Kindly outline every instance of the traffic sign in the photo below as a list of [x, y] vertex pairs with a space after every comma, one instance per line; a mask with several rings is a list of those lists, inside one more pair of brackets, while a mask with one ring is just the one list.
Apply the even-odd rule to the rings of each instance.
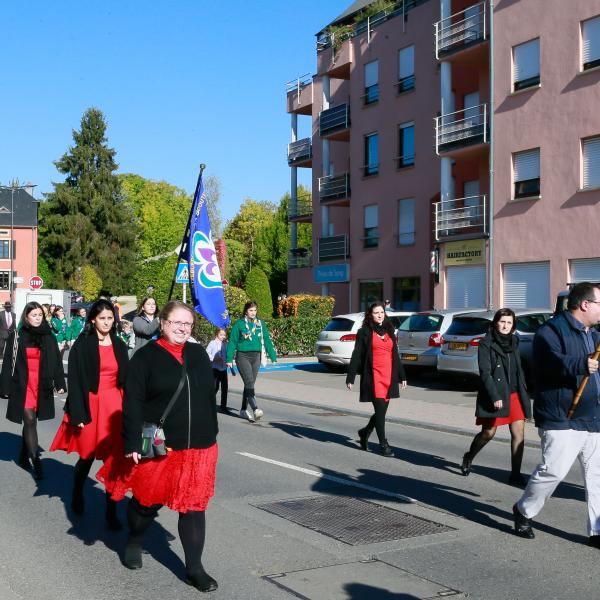
[[43, 281], [41, 277], [37, 276], [32, 276], [29, 281], [29, 285], [31, 289], [38, 289], [42, 288], [43, 284]]
[[179, 263], [176, 276], [176, 283], [189, 283], [189, 270], [187, 262]]

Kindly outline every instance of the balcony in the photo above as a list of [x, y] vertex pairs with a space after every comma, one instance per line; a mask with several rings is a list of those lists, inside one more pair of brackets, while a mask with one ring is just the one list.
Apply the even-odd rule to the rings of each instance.
[[321, 111], [319, 115], [319, 134], [323, 137], [335, 140], [349, 140], [350, 115], [349, 108], [349, 104], [346, 103]]
[[350, 183], [350, 173], [344, 173], [339, 175], [326, 176], [319, 178], [319, 199], [322, 204], [332, 204], [349, 205], [349, 199], [351, 194]]
[[435, 43], [436, 59], [445, 59], [450, 55], [460, 52], [473, 47], [488, 39], [488, 27], [486, 2], [481, 2], [435, 23]]
[[287, 158], [289, 166], [306, 167], [312, 167], [312, 143], [311, 138], [305, 138], [288, 144]]
[[340, 235], [325, 237], [320, 237], [318, 241], [318, 258], [319, 262], [333, 260], [346, 259], [349, 255], [349, 241], [347, 235]]
[[287, 108], [287, 112], [291, 113], [307, 115], [312, 115], [312, 110], [314, 98], [314, 92], [313, 79], [311, 74], [304, 74], [286, 84]]
[[288, 220], [295, 222], [309, 222], [312, 220], [313, 212], [312, 199], [310, 195], [305, 196], [301, 196], [297, 198], [296, 206], [293, 206], [291, 200], [288, 206]]
[[303, 268], [312, 266], [312, 254], [310, 250], [306, 248], [297, 248], [289, 251], [288, 256], [288, 269]]
[[485, 194], [457, 199], [441, 201], [434, 204], [434, 233], [436, 241], [451, 239], [455, 240], [487, 237], [488, 233], [487, 208], [487, 199]]
[[478, 106], [471, 107], [435, 118], [436, 130], [436, 151], [438, 155], [467, 147], [489, 142], [488, 127], [488, 108], [486, 103]]

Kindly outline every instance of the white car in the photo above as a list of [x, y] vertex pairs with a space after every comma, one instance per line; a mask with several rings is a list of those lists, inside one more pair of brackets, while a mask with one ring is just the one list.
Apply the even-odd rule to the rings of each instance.
[[[319, 335], [315, 351], [318, 361], [330, 366], [344, 367], [348, 365], [355, 345], [356, 335], [364, 320], [364, 313], [349, 314], [334, 316], [325, 328]], [[386, 311], [386, 315], [393, 323], [396, 330], [404, 320], [414, 313], [410, 312]]]

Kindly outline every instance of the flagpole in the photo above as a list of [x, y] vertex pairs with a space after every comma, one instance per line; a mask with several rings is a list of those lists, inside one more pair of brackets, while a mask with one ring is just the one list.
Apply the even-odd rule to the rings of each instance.
[[176, 280], [177, 272], [179, 263], [184, 252], [184, 243], [189, 234], [190, 227], [192, 218], [196, 195], [197, 195], [202, 178], [203, 172], [207, 166], [202, 162], [200, 165], [200, 170], [194, 194], [192, 200], [192, 202], [185, 231], [183, 236], [177, 261], [175, 267], [175, 272], [172, 281], [168, 298], [168, 302], [171, 300]]

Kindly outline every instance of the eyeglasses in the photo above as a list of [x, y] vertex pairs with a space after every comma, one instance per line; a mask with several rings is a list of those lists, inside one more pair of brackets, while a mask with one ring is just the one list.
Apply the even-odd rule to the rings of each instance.
[[167, 322], [171, 327], [175, 328], [179, 328], [192, 331], [191, 330], [193, 326], [193, 323], [189, 322], [185, 322], [177, 321], [166, 320], [166, 324]]
[[585, 300], [589, 303], [591, 303], [600, 304], [600, 301], [590, 300]]

